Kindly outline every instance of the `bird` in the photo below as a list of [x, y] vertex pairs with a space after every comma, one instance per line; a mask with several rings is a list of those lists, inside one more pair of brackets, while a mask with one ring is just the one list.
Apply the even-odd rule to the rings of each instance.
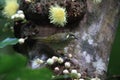
[[49, 46], [54, 50], [56, 51], [57, 50], [61, 50], [62, 49], [69, 44], [72, 40], [77, 39], [77, 37], [71, 32], [66, 32], [64, 33], [56, 33], [56, 34], [45, 37], [36, 36], [32, 37], [32, 39], [37, 41], [38, 42], [45, 44]]
[[48, 43], [57, 43], [65, 41], [70, 41], [74, 39], [77, 39], [73, 33], [69, 32], [64, 32], [66, 33], [56, 33], [56, 34], [45, 37], [39, 37], [35, 36], [31, 38], [33, 39], [41, 42]]

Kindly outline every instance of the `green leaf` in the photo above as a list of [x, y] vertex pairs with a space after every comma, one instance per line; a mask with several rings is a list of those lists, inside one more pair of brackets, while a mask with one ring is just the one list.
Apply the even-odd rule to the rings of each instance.
[[14, 44], [18, 43], [18, 39], [16, 38], [7, 38], [1, 42], [0, 43], [0, 48], [3, 48], [8, 45], [16, 45]]
[[27, 61], [25, 57], [21, 55], [15, 54], [8, 55], [4, 54], [0, 54], [0, 75], [6, 73], [11, 72], [12, 71], [26, 66]]
[[4, 0], [0, 0], [0, 10], [3, 9], [4, 5], [5, 5], [5, 1]]
[[45, 68], [37, 69], [32, 70], [34, 69], [22, 68], [24, 69], [18, 70], [15, 71], [10, 73], [6, 76], [5, 77], [3, 80], [51, 80], [52, 78], [52, 73], [49, 69]]

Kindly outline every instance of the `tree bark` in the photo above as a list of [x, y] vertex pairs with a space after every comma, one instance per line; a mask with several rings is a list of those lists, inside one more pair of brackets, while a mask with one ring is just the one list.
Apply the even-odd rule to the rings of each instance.
[[[67, 48], [66, 46], [67, 51], [72, 54], [76, 54], [73, 56], [76, 58], [72, 59], [75, 61], [76, 65], [79, 65], [80, 67], [80, 71], [83, 72], [86, 70], [87, 70], [87, 74], [91, 76], [91, 77], [96, 76], [100, 77], [101, 80], [105, 80], [106, 78], [107, 67], [109, 62], [109, 57], [112, 46], [114, 39], [117, 27], [119, 16], [118, 17], [120, 6], [120, 2], [117, 0], [105, 0], [100, 3], [101, 4], [96, 4], [91, 0], [87, 0], [87, 8], [88, 12], [85, 16], [83, 21], [79, 24], [79, 28], [75, 31], [76, 36], [80, 38], [74, 42], [74, 44], [71, 43]], [[72, 49], [70, 48], [73, 47]]]

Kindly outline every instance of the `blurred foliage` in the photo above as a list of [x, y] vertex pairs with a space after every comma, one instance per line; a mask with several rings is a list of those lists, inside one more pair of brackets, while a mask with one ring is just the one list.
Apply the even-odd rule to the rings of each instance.
[[[29, 65], [27, 68], [28, 61], [27, 58], [23, 56], [18, 53], [15, 52], [12, 48], [12, 46], [7, 46], [9, 45], [13, 45], [17, 43], [18, 41], [18, 39], [16, 38], [14, 38], [13, 31], [13, 22], [12, 20], [5, 17], [4, 16], [2, 13], [3, 8], [5, 4], [5, 0], [0, 0], [0, 80], [51, 80], [52, 74], [52, 73], [49, 69], [45, 68], [39, 69], [34, 69], [34, 70], [30, 68], [29, 69]], [[11, 37], [13, 38], [10, 38]]]
[[0, 48], [3, 48], [8, 45], [16, 45], [14, 44], [18, 43], [18, 39], [16, 38], [7, 38], [1, 42], [0, 43]]
[[24, 56], [18, 54], [8, 55], [0, 53], [0, 80], [51, 80], [52, 75], [51, 71], [46, 68], [38, 69], [34, 69], [34, 70], [27, 67], [26, 68], [27, 60]]
[[0, 0], [0, 10], [2, 10], [4, 6], [5, 2], [5, 0]]
[[114, 43], [112, 47], [110, 58], [109, 64], [108, 67], [108, 80], [120, 80], [120, 61], [119, 63], [120, 59], [120, 21], [119, 19], [119, 23], [117, 31], [115, 38]]
[[3, 80], [51, 80], [52, 76], [50, 71], [49, 70], [44, 68], [45, 69], [40, 69], [32, 70], [27, 68], [23, 68], [17, 71], [14, 71], [5, 77]]
[[[1, 63], [0, 70], [0, 74], [7, 73], [7, 72], [15, 70], [16, 67], [17, 69], [22, 67], [25, 66], [26, 62], [26, 58], [20, 55], [14, 55], [16, 54], [10, 55], [2, 54], [1, 52], [0, 57], [0, 65]], [[18, 64], [18, 65], [17, 66], [17, 64]]]

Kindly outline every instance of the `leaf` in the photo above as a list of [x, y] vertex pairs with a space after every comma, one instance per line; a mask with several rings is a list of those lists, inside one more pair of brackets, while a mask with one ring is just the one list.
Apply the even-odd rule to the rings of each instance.
[[6, 77], [2, 80], [51, 80], [52, 76], [52, 72], [48, 69], [46, 68], [36, 69], [32, 70], [34, 69], [22, 68], [24, 69], [14, 71], [14, 72], [8, 74], [10, 75], [4, 76]]
[[12, 71], [26, 66], [27, 61], [25, 57], [21, 55], [15, 54], [8, 55], [4, 54], [0, 54], [0, 75], [6, 73], [11, 72]]
[[16, 45], [14, 44], [18, 43], [18, 39], [16, 38], [7, 38], [1, 42], [0, 43], [0, 48], [3, 48], [8, 45]]
[[5, 1], [4, 0], [0, 0], [0, 10], [4, 7], [5, 3]]
[[26, 64], [27, 62], [25, 57], [21, 55], [16, 54], [12, 55], [0, 54], [0, 80], [51, 80], [52, 76], [52, 72], [48, 69], [47, 68], [35, 69], [31, 69], [27, 67], [26, 68]]

